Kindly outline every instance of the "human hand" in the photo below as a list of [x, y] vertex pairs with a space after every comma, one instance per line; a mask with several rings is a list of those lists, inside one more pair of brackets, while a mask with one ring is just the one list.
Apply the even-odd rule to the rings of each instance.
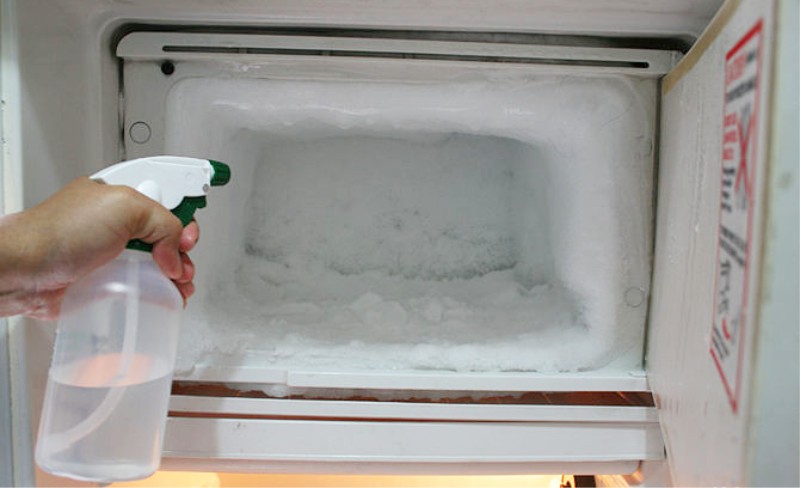
[[185, 302], [194, 292], [193, 280], [195, 268], [187, 253], [193, 248], [199, 238], [199, 228], [194, 221], [183, 229], [178, 218], [156, 202], [128, 187], [108, 185], [84, 177], [75, 180], [44, 202], [26, 211], [0, 218], [0, 316], [20, 313], [37, 318], [52, 319], [58, 316], [62, 299], [67, 286], [119, 255], [129, 240], [136, 239], [153, 244], [152, 255], [162, 272], [175, 283]]

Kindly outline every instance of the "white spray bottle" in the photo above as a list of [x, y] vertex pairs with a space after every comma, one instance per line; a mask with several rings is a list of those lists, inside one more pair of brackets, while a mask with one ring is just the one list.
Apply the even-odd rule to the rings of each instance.
[[[69, 287], [62, 303], [53, 358], [48, 378], [35, 455], [37, 464], [50, 473], [82, 480], [107, 482], [145, 478], [159, 467], [183, 302], [175, 285], [163, 275], [149, 252], [153, 246], [140, 241], [131, 241], [121, 255]], [[231, 176], [226, 164], [201, 159], [167, 156], [157, 156], [118, 163], [97, 173], [91, 178], [108, 184], [129, 186], [162, 204], [180, 218], [184, 226], [191, 222], [195, 209], [205, 207], [205, 196], [211, 186], [225, 185]]]

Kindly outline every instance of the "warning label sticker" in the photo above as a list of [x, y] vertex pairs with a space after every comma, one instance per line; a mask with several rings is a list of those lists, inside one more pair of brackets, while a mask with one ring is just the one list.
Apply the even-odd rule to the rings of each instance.
[[762, 22], [760, 20], [726, 55], [725, 70], [720, 208], [713, 322], [710, 345], [710, 352], [715, 362], [734, 412], [738, 407], [745, 336], [745, 327], [748, 309], [748, 286], [751, 252], [757, 149], [757, 116], [761, 80]]

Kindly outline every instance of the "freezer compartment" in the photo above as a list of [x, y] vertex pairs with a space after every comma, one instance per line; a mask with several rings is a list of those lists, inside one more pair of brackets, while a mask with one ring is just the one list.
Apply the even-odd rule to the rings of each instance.
[[650, 277], [654, 140], [657, 82], [675, 57], [669, 52], [495, 43], [289, 36], [134, 32], [121, 40], [116, 52], [123, 60], [125, 158], [167, 153], [219, 159], [232, 165], [233, 180], [199, 216], [204, 235], [195, 253], [197, 294], [188, 307], [179, 355], [177, 379], [265, 384], [277, 390], [318, 386], [321, 377], [328, 388], [496, 390], [498, 380], [510, 391], [537, 390], [560, 379], [581, 391], [645, 389], [641, 369]]
[[615, 76], [516, 76], [492, 79], [445, 82], [338, 81], [192, 77], [173, 83], [165, 99], [164, 152], [216, 158], [233, 167], [232, 187], [214, 194], [200, 218], [204, 233], [196, 255], [198, 294], [188, 308], [178, 368], [186, 378], [198, 367], [252, 367], [283, 371], [351, 371], [559, 372], [593, 370], [610, 364], [622, 370], [640, 365], [649, 278], [651, 219], [654, 81]]

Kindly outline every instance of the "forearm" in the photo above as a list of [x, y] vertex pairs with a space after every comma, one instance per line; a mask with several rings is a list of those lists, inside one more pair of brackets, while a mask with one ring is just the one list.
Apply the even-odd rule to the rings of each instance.
[[30, 218], [29, 211], [0, 217], [0, 316], [33, 313], [39, 306], [37, 297], [38, 287], [38, 276], [41, 272], [46, 251], [44, 244], [53, 239], [47, 229], [36, 225], [35, 220]]

